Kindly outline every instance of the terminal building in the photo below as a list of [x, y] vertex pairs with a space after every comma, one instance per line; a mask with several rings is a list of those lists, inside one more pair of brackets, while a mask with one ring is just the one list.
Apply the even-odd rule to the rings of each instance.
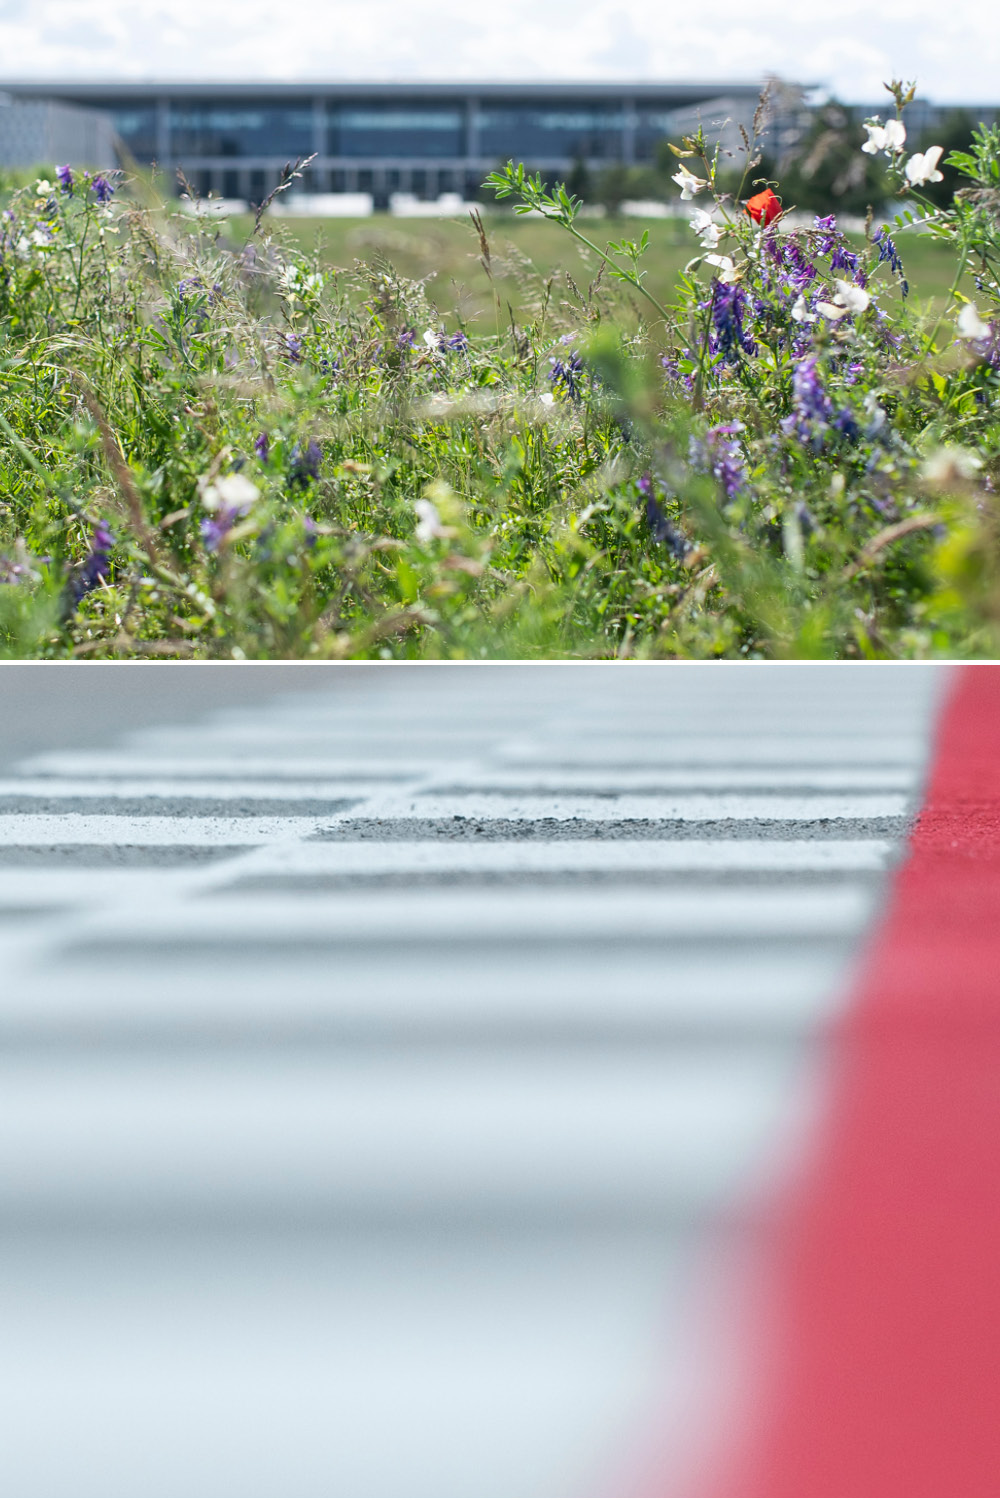
[[285, 162], [316, 154], [302, 189], [312, 193], [369, 193], [379, 208], [398, 192], [431, 199], [450, 192], [471, 197], [496, 163], [512, 158], [544, 173], [564, 177], [579, 160], [593, 170], [615, 163], [652, 164], [661, 141], [705, 124], [706, 133], [750, 127], [762, 85], [716, 81], [678, 84], [302, 84], [4, 84], [12, 99], [44, 98], [109, 117], [128, 157], [141, 165], [155, 163], [173, 180], [179, 167], [200, 194], [260, 202], [276, 183]]

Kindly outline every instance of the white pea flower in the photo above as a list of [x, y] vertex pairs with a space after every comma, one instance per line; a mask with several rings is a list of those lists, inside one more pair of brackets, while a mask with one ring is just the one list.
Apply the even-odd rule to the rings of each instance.
[[438, 509], [432, 501], [424, 498], [414, 501], [414, 508], [417, 518], [417, 523], [414, 534], [417, 541], [423, 544], [445, 534]]
[[833, 300], [838, 304], [843, 305], [848, 312], [857, 314], [865, 311], [871, 302], [870, 293], [850, 282], [840, 279], [836, 279], [837, 294]]
[[816, 321], [815, 316], [809, 313], [807, 304], [805, 300], [804, 294], [800, 293], [797, 298], [791, 309], [791, 316], [792, 320], [798, 323], [812, 323]]
[[440, 346], [440, 336], [438, 332], [428, 329], [423, 333], [422, 338], [424, 343], [428, 349], [437, 351]]
[[913, 154], [905, 165], [905, 176], [912, 185], [919, 186], [929, 182], [939, 182], [943, 180], [943, 174], [936, 168], [943, 152], [942, 146], [931, 146], [926, 152]]
[[957, 330], [964, 339], [979, 340], [989, 337], [991, 331], [990, 326], [982, 320], [973, 304], [967, 303], [962, 307], [957, 320]]
[[847, 307], [826, 301], [820, 301], [816, 303], [817, 311], [830, 321], [836, 321], [847, 315]]
[[543, 392], [538, 394], [538, 399], [541, 404], [545, 406], [553, 406], [555, 403], [555, 397], [553, 393], [549, 392]]
[[690, 220], [691, 228], [699, 238], [704, 249], [713, 249], [718, 245], [720, 238], [720, 232], [718, 227], [712, 219], [710, 213], [702, 209], [696, 209]]
[[875, 156], [880, 150], [888, 154], [897, 154], [903, 150], [906, 137], [906, 130], [903, 122], [897, 119], [891, 119], [883, 125], [878, 117], [864, 124], [869, 138], [862, 146], [862, 151]]
[[856, 314], [864, 312], [869, 305], [871, 299], [869, 294], [852, 283], [836, 278], [835, 283], [837, 290], [832, 301], [821, 301], [816, 304], [817, 311], [831, 321], [838, 321], [849, 313]]
[[689, 201], [699, 192], [709, 185], [707, 180], [698, 177], [687, 169], [684, 165], [680, 163], [677, 173], [670, 179], [681, 188], [681, 201]]
[[208, 511], [212, 512], [220, 510], [246, 512], [260, 496], [258, 488], [242, 474], [235, 473], [217, 478], [211, 483], [199, 482], [202, 505]]
[[733, 261], [730, 257], [717, 255], [707, 255], [704, 260], [709, 264], [719, 268], [719, 274], [718, 279], [724, 284], [730, 284], [738, 280], [739, 274], [736, 269]]

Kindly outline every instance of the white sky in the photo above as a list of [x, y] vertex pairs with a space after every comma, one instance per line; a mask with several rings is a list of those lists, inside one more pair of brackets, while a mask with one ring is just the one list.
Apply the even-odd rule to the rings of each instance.
[[467, 0], [297, 0], [284, 6], [272, 0], [0, 0], [0, 78], [308, 80], [373, 79], [616, 79], [759, 78], [766, 72], [826, 86], [846, 100], [875, 101], [883, 97], [882, 81], [894, 74], [917, 80], [921, 94], [939, 101], [1000, 102], [1000, 3], [981, 0], [730, 0], [492, 0], [476, 5]]

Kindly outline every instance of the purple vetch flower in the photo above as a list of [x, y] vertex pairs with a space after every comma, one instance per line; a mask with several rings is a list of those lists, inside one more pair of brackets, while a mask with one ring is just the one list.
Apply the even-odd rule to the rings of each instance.
[[267, 463], [269, 459], [270, 449], [270, 439], [267, 433], [262, 431], [255, 437], [253, 446], [256, 456], [263, 463]]
[[235, 472], [209, 481], [205, 479], [198, 481], [202, 505], [209, 514], [199, 524], [206, 551], [217, 552], [235, 524], [249, 513], [261, 492], [243, 473]]
[[79, 603], [82, 598], [106, 580], [110, 571], [110, 556], [115, 537], [105, 522], [99, 521], [92, 533], [89, 553], [72, 574], [69, 581], [69, 593], [75, 603]]
[[207, 552], [214, 553], [220, 549], [236, 522], [241, 517], [238, 507], [229, 507], [218, 510], [210, 516], [202, 519], [200, 529], [203, 543]]
[[817, 355], [810, 355], [799, 361], [793, 373], [792, 412], [782, 422], [782, 429], [788, 435], [795, 435], [806, 445], [819, 448], [834, 416], [834, 408], [819, 376]]
[[416, 329], [412, 327], [407, 327], [400, 331], [396, 339], [396, 348], [400, 351], [405, 351], [413, 348], [416, 337]]
[[742, 422], [717, 425], [709, 429], [703, 438], [692, 437], [689, 446], [689, 458], [695, 468], [712, 474], [718, 481], [727, 500], [733, 500], [747, 489], [747, 477], [741, 450], [736, 437], [744, 430]]
[[896, 246], [885, 227], [881, 227], [873, 237], [873, 242], [878, 250], [878, 264], [888, 262], [891, 271], [896, 275], [900, 282], [901, 291], [904, 298], [908, 295], [909, 287], [904, 275], [903, 263]]
[[469, 346], [469, 341], [466, 335], [463, 331], [459, 330], [446, 339], [444, 341], [443, 347], [450, 351], [466, 352]]
[[95, 174], [90, 180], [90, 186], [99, 205], [106, 205], [114, 195], [115, 187], [103, 174]]
[[286, 334], [284, 337], [284, 351], [288, 359], [295, 364], [301, 361], [303, 350], [303, 340], [294, 334]]
[[319, 444], [314, 439], [310, 439], [303, 450], [301, 443], [295, 445], [290, 456], [288, 479], [288, 486], [304, 488], [318, 479], [322, 460], [322, 451]]
[[781, 426], [786, 435], [797, 437], [801, 443], [819, 452], [830, 433], [835, 432], [849, 441], [856, 440], [860, 430], [852, 412], [846, 408], [837, 411], [821, 380], [818, 368], [818, 356], [811, 355], [799, 360], [793, 373], [792, 412], [782, 420]]
[[746, 310], [746, 296], [739, 283], [726, 284], [716, 278], [712, 284], [711, 317], [718, 349], [727, 361], [738, 357], [738, 351], [751, 355], [757, 354], [757, 345], [745, 330], [743, 322]]
[[818, 215], [814, 217], [814, 229], [818, 232], [813, 246], [817, 254], [828, 255], [834, 250], [837, 244], [838, 236], [835, 213], [823, 216]]
[[[831, 271], [846, 271], [856, 278], [864, 275], [861, 270], [858, 256], [841, 243], [837, 245], [831, 257], [830, 266]], [[863, 280], [857, 283], [863, 285]]]
[[61, 189], [64, 194], [71, 195], [74, 189], [74, 175], [69, 165], [56, 166], [55, 172]]
[[572, 350], [563, 361], [551, 355], [549, 361], [551, 367], [549, 377], [550, 384], [557, 390], [561, 390], [573, 400], [578, 400], [580, 395], [584, 370], [583, 360], [578, 351]]
[[654, 542], [665, 543], [671, 553], [682, 561], [694, 550], [690, 541], [668, 520], [658, 500], [652, 476], [647, 472], [638, 479], [638, 489], [645, 499], [645, 516]]

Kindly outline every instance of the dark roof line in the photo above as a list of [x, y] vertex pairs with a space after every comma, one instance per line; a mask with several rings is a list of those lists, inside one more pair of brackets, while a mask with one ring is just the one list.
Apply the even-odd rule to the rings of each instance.
[[139, 79], [106, 81], [36, 80], [0, 80], [0, 92], [40, 95], [91, 96], [158, 94], [208, 94], [238, 96], [250, 93], [295, 94], [423, 94], [603, 94], [670, 95], [689, 94], [705, 97], [756, 94], [762, 89], [764, 80], [685, 80], [654, 82], [643, 80], [476, 81], [380, 80], [313, 80], [294, 83], [270, 80], [247, 80], [239, 82]]

